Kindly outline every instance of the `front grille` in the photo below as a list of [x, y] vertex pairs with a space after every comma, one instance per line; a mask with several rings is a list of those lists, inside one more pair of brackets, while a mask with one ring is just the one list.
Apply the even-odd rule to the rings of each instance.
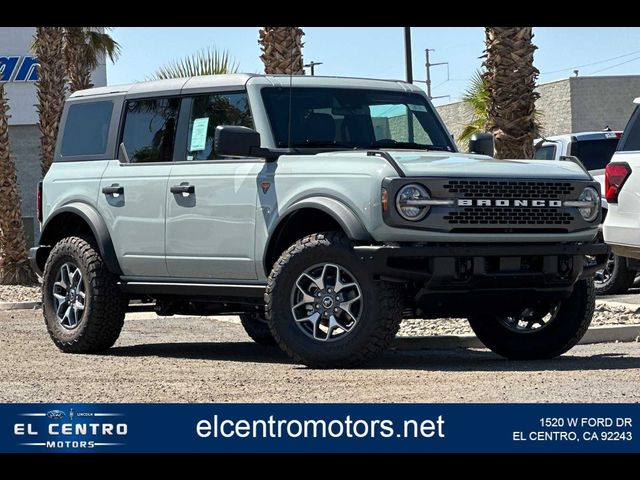
[[482, 180], [450, 180], [443, 187], [451, 196], [473, 198], [498, 198], [509, 199], [513, 198], [524, 199], [557, 199], [570, 194], [574, 191], [574, 187], [571, 183], [565, 182], [541, 181], [516, 181]]
[[465, 207], [456, 211], [451, 211], [443, 217], [449, 224], [458, 225], [566, 225], [570, 225], [573, 220], [573, 216], [569, 213], [562, 211], [558, 208], [521, 208], [499, 207], [472, 206], [474, 207]]

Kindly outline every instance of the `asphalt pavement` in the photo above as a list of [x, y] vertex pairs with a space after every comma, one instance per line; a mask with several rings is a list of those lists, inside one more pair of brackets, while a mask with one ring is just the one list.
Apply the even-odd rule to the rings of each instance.
[[180, 318], [133, 315], [126, 322], [121, 338], [111, 350], [101, 355], [74, 355], [59, 353], [48, 337], [40, 310], [0, 311], [0, 402], [640, 402], [640, 343], [610, 343], [578, 346], [566, 355], [554, 360], [533, 362], [515, 362], [502, 359], [487, 350], [477, 349], [390, 351], [364, 368], [349, 370], [315, 370], [294, 364], [276, 348], [261, 347], [251, 343], [236, 319], [231, 317], [207, 318]]

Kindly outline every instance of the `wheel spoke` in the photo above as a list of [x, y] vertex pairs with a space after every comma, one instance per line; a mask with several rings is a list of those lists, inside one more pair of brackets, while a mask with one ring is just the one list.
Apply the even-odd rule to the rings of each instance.
[[66, 301], [66, 296], [61, 294], [53, 293], [54, 298], [58, 301], [58, 304], [60, 304]]
[[78, 268], [73, 272], [72, 279], [72, 287], [78, 289], [79, 289], [82, 284], [82, 274], [79, 268]]
[[[305, 273], [298, 279], [297, 285], [301, 279], [304, 278], [308, 279], [312, 284], [316, 286], [317, 289], [322, 290], [323, 288], [322, 280], [318, 278], [311, 277], [309, 274]], [[303, 289], [300, 287], [299, 287], [299, 288]]]
[[315, 326], [317, 322], [318, 324], [318, 318], [320, 317], [320, 313], [314, 312], [314, 313], [306, 317], [300, 318], [296, 318], [294, 314], [294, 317], [295, 321], [299, 323], [306, 322], [310, 322]]
[[64, 297], [64, 301], [60, 302], [58, 305], [57, 309], [56, 314], [59, 319], [64, 320], [64, 317], [68, 308], [68, 303]]

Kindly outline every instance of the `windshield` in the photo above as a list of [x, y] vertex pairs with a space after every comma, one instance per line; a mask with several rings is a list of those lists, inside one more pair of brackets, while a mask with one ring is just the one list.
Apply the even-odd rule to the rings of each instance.
[[338, 148], [398, 148], [455, 151], [450, 138], [424, 97], [414, 93], [338, 88], [304, 88], [294, 87], [291, 92], [288, 88], [263, 88], [262, 95], [277, 147]]

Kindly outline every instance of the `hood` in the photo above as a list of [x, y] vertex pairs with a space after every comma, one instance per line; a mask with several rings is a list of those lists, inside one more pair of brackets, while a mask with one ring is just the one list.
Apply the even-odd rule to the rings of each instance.
[[569, 161], [547, 160], [520, 160], [516, 159], [500, 160], [481, 155], [464, 154], [460, 153], [388, 150], [389, 154], [394, 158], [407, 177], [434, 176], [489, 177], [542, 178], [581, 180], [590, 180], [589, 175], [576, 163]]

